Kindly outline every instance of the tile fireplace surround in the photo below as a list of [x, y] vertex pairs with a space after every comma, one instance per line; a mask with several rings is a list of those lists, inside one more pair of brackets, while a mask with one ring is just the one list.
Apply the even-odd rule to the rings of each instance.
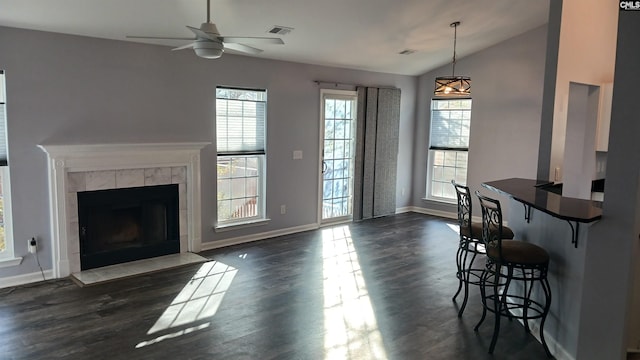
[[180, 226], [180, 252], [199, 252], [201, 248], [200, 150], [210, 143], [192, 143], [101, 144], [87, 145], [38, 145], [48, 155], [50, 209], [51, 215], [53, 276], [58, 279], [80, 271], [80, 265], [77, 202], [77, 192], [169, 184], [179, 184]]

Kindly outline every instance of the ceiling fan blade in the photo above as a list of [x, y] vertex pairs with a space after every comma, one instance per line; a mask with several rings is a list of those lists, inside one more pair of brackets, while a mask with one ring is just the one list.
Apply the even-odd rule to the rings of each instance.
[[215, 41], [220, 41], [220, 39], [218, 35], [205, 32], [198, 28], [188, 26], [186, 27], [190, 30], [198, 37]]
[[243, 44], [235, 43], [224, 43], [224, 48], [240, 52], [252, 54], [258, 54], [262, 52], [263, 52], [263, 50], [249, 46]]
[[276, 44], [280, 45], [284, 44], [283, 40], [279, 38], [255, 37], [246, 37], [228, 36], [224, 36], [219, 38], [226, 43], [240, 43], [263, 44]]
[[193, 48], [195, 43], [189, 43], [189, 44], [178, 47], [171, 49], [173, 51], [186, 49]]
[[176, 40], [196, 40], [195, 38], [191, 37], [166, 37], [146, 36], [126, 36], [126, 38], [137, 39], [157, 39]]

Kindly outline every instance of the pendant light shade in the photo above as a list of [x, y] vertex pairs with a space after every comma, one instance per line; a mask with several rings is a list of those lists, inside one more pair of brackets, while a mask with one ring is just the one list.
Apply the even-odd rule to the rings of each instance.
[[462, 76], [455, 76], [456, 54], [457, 28], [461, 23], [457, 21], [450, 24], [450, 26], [454, 28], [454, 45], [452, 65], [452, 76], [444, 76], [436, 77], [434, 95], [437, 96], [470, 96], [471, 92], [471, 81], [470, 77]]

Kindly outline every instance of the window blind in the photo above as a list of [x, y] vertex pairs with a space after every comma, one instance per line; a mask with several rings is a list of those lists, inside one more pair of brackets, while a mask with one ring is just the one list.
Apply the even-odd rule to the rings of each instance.
[[471, 99], [441, 99], [434, 99], [432, 105], [430, 135], [430, 149], [435, 150], [468, 150], [470, 129], [471, 107]]
[[265, 90], [250, 90], [218, 87], [216, 91], [216, 127], [217, 151], [219, 155], [254, 154], [265, 154], [265, 137], [266, 103], [267, 99]]
[[0, 166], [8, 166], [7, 136], [6, 127], [6, 107], [5, 84], [5, 78], [4, 71], [0, 69]]

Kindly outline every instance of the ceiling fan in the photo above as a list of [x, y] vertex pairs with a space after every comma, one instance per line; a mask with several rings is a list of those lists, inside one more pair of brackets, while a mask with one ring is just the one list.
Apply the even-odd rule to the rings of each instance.
[[263, 50], [243, 44], [243, 43], [260, 44], [276, 44], [281, 45], [285, 43], [280, 38], [256, 37], [221, 36], [215, 24], [210, 21], [210, 0], [207, 0], [207, 22], [201, 24], [199, 28], [185, 26], [195, 34], [195, 38], [191, 37], [168, 37], [146, 36], [126, 36], [127, 38], [146, 39], [192, 40], [192, 43], [172, 49], [173, 51], [193, 48], [197, 56], [209, 59], [215, 59], [220, 57], [226, 49], [251, 54], [260, 54]]

